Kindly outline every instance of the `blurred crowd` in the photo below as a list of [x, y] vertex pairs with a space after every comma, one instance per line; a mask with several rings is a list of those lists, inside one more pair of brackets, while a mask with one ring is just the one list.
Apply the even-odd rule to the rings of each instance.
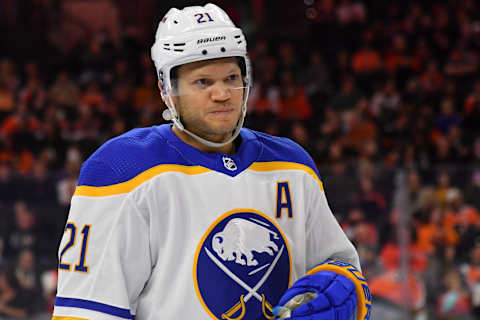
[[[480, 4], [472, 0], [458, 2], [448, 1], [305, 0], [294, 5], [287, 1], [252, 0], [241, 3], [216, 0], [247, 33], [254, 72], [254, 86], [251, 92], [246, 127], [268, 133], [290, 137], [308, 150], [317, 164], [332, 210], [357, 248], [375, 300], [373, 319], [479, 319], [480, 313]], [[148, 52], [160, 17], [155, 15], [150, 34], [145, 35], [132, 26], [124, 26], [122, 33], [115, 38], [104, 28], [83, 37], [52, 37], [42, 20], [41, 46], [35, 54], [11, 49], [0, 53], [0, 318], [27, 318], [35, 314], [49, 314], [55, 293], [57, 251], [82, 162], [105, 141], [132, 128], [161, 124], [164, 106], [158, 92], [154, 69]], [[50, 9], [61, 10], [61, 1], [32, 1], [37, 5], [55, 4]], [[0, 31], [13, 24], [11, 16], [3, 25], [0, 18]], [[30, 40], [24, 33], [18, 42]], [[165, 13], [165, 8], [157, 5], [158, 12]], [[279, 10], [287, 4], [292, 10]]]

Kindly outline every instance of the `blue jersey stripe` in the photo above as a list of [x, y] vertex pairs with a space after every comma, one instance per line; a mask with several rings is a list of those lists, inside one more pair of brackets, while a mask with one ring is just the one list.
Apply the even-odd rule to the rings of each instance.
[[[131, 180], [149, 170], [162, 165], [189, 167], [194, 167], [198, 166], [234, 177], [248, 168], [255, 162], [289, 162], [302, 164], [308, 166], [318, 175], [316, 165], [306, 151], [299, 145], [290, 139], [276, 137], [244, 128], [240, 131], [241, 143], [234, 155], [227, 155], [220, 153], [210, 153], [204, 152], [182, 141], [172, 130], [171, 123], [158, 126], [132, 130], [120, 136], [110, 140], [100, 147], [83, 165], [79, 177], [78, 186], [97, 187], [102, 187], [121, 184]], [[225, 167], [225, 157], [231, 159], [236, 164], [237, 170], [230, 170]]]
[[85, 309], [96, 311], [126, 319], [134, 319], [134, 316], [132, 316], [129, 309], [125, 309], [105, 304], [97, 302], [82, 299], [72, 298], [56, 297], [54, 305], [61, 307], [69, 307]]

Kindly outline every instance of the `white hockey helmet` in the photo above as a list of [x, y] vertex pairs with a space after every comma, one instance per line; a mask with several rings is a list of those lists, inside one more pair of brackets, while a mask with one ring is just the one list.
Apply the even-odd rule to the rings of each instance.
[[[238, 135], [242, 127], [246, 113], [248, 95], [251, 82], [251, 70], [246, 45], [246, 39], [241, 30], [235, 26], [224, 10], [210, 3], [204, 6], [196, 6], [186, 7], [181, 10], [174, 8], [170, 9], [160, 22], [155, 35], [155, 42], [151, 49], [151, 56], [156, 68], [161, 85], [162, 98], [168, 108], [163, 116], [167, 120], [172, 120], [175, 126], [204, 144], [214, 147], [224, 146], [234, 140]], [[233, 133], [232, 138], [222, 144], [206, 140], [185, 129], [177, 112], [171, 97], [174, 89], [172, 83], [171, 72], [173, 68], [187, 63], [226, 57], [238, 57], [244, 61], [244, 92], [241, 116]]]

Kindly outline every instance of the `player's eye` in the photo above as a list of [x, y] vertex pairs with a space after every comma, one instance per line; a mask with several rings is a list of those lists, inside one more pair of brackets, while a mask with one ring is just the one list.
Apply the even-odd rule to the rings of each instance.
[[207, 80], [209, 79], [202, 78], [200, 79], [198, 79], [194, 81], [194, 84], [203, 88], [207, 87], [210, 83], [211, 82]]
[[240, 79], [240, 75], [238, 74], [232, 74], [227, 77], [227, 81], [234, 82], [235, 82]]

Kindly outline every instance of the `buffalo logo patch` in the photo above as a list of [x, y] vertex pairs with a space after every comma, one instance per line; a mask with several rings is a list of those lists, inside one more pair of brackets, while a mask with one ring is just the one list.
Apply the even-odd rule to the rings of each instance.
[[265, 214], [252, 209], [240, 209], [225, 213], [210, 226], [197, 247], [194, 269], [194, 280], [198, 298], [209, 315], [214, 319], [234, 319], [239, 320], [246, 319], [273, 319], [272, 309], [289, 286], [291, 279], [291, 259], [289, 247], [285, 236], [275, 222]]

